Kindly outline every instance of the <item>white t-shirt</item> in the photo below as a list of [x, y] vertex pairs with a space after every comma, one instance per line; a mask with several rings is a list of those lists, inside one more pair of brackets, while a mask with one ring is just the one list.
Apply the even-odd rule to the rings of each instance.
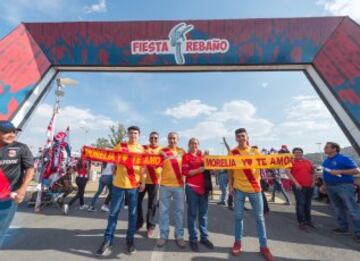
[[280, 178], [283, 179], [289, 179], [289, 178], [286, 174], [286, 170], [284, 169], [279, 169]]
[[113, 175], [114, 166], [115, 165], [111, 163], [107, 163], [106, 167], [103, 169], [101, 175]]

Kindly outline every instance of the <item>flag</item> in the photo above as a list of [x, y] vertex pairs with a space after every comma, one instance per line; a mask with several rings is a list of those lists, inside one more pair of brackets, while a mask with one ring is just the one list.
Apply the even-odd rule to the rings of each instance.
[[66, 133], [66, 136], [64, 142], [65, 140], [65, 144], [66, 142], [68, 146], [67, 148], [67, 152], [70, 157], [71, 155], [71, 151], [72, 149], [70, 139], [70, 127], [68, 126], [65, 133]]
[[41, 198], [43, 191], [44, 187], [43, 186], [43, 178], [45, 173], [51, 165], [51, 161], [49, 158], [45, 159], [50, 153], [51, 148], [53, 140], [55, 129], [56, 117], [57, 113], [58, 112], [54, 111], [48, 126], [47, 129], [47, 138], [46, 142], [41, 158], [41, 167], [40, 171], [39, 178], [40, 191], [37, 192], [37, 196], [36, 198], [34, 210], [35, 212], [39, 212], [40, 210], [41, 202]]
[[45, 149], [49, 149], [53, 140], [55, 129], [56, 117], [57, 113], [55, 112], [54, 112], [48, 126], [47, 131], [47, 141], [45, 147]]

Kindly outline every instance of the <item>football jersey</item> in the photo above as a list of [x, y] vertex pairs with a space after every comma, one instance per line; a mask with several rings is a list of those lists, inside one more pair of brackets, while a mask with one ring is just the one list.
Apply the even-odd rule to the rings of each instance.
[[[131, 164], [126, 164], [122, 165], [117, 165], [116, 168], [115, 176], [113, 178], [113, 185], [117, 187], [122, 188], [129, 189], [138, 187], [141, 180], [142, 170], [143, 172], [142, 167], [138, 166], [135, 166]], [[114, 149], [120, 151], [124, 152], [137, 153], [143, 153], [144, 149], [142, 145], [138, 144], [121, 143], [117, 145], [116, 145]], [[131, 158], [128, 159], [131, 160]]]

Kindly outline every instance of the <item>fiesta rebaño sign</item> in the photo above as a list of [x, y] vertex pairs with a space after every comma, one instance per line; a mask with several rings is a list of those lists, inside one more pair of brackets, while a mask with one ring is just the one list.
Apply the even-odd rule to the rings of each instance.
[[185, 64], [185, 59], [184, 54], [207, 54], [226, 53], [229, 49], [229, 41], [226, 39], [220, 39], [216, 38], [212, 39], [187, 39], [186, 34], [195, 28], [193, 25], [184, 23], [179, 23], [171, 29], [169, 35], [169, 39], [157, 40], [136, 40], [131, 42], [131, 53], [134, 55], [167, 55], [172, 54], [175, 56], [175, 60], [177, 64]]

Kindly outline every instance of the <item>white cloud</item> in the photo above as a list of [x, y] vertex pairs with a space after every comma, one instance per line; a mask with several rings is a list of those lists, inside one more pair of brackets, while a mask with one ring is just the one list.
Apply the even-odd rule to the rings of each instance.
[[256, 107], [251, 103], [245, 100], [234, 100], [224, 104], [221, 110], [210, 115], [208, 119], [226, 123], [235, 128], [242, 126], [248, 129], [248, 131], [252, 133], [252, 136], [259, 136], [268, 134], [272, 130], [273, 124], [269, 120], [261, 118], [256, 115]]
[[263, 88], [267, 88], [269, 84], [268, 82], [262, 82], [261, 85]]
[[319, 0], [318, 2], [317, 0], [317, 5], [321, 5], [324, 9], [332, 14], [340, 16], [349, 16], [354, 19], [356, 20], [360, 20], [360, 1], [358, 0]]
[[195, 118], [200, 115], [209, 115], [217, 110], [217, 108], [208, 105], [203, 103], [200, 100], [196, 99], [192, 99], [194, 100], [186, 101], [182, 103], [175, 107], [165, 109], [165, 114], [173, 117], [177, 119], [191, 118]]
[[[99, 137], [107, 137], [110, 126], [116, 124], [111, 118], [100, 114], [93, 113], [90, 109], [71, 106], [67, 106], [62, 108], [59, 114], [58, 114], [55, 127], [56, 131], [64, 131], [68, 125], [70, 127], [71, 135], [71, 144], [74, 149], [80, 148], [85, 143], [85, 131], [80, 127], [85, 126], [88, 130], [86, 137], [87, 143], [90, 144], [95, 141]], [[35, 149], [45, 144], [46, 138], [46, 132], [52, 113], [53, 108], [51, 105], [44, 103], [39, 106], [33, 114], [29, 122], [24, 129], [24, 133], [19, 139]]]
[[180, 132], [180, 137], [184, 136], [188, 138], [195, 137], [201, 138], [201, 140], [205, 140], [215, 138], [220, 138], [224, 136], [228, 136], [230, 134], [229, 133], [222, 122], [214, 121], [202, 121], [197, 124], [194, 128], [184, 130]]
[[293, 120], [297, 122], [304, 120], [314, 120], [319, 119], [317, 120], [323, 119], [321, 120], [327, 119], [325, 120], [331, 119], [331, 115], [328, 110], [320, 99], [314, 96], [296, 96], [291, 99], [291, 103], [286, 110], [287, 115], [286, 116], [286, 120]]
[[[339, 142], [344, 146], [348, 145], [348, 142], [337, 125], [332, 116], [318, 96], [312, 95], [291, 97], [288, 103], [283, 105], [285, 115], [278, 123], [274, 124], [269, 120], [258, 115], [257, 108], [251, 102], [244, 100], [235, 100], [226, 102], [220, 107], [216, 108], [209, 114], [203, 114], [203, 117], [199, 118], [192, 127], [179, 131], [180, 137], [184, 137], [187, 139], [191, 137], [198, 137], [204, 148], [208, 145], [214, 147], [214, 143], [218, 153], [225, 153], [223, 146], [221, 143], [221, 137], [226, 137], [231, 147], [235, 145], [234, 136], [234, 130], [240, 127], [244, 127], [249, 131], [251, 144], [255, 144], [261, 147], [272, 148], [270, 147], [279, 148], [282, 144], [286, 144], [291, 148], [295, 146], [301, 146], [307, 151], [318, 151], [318, 142], [324, 143], [328, 140], [335, 140]], [[183, 119], [178, 119], [179, 125], [183, 124]], [[206, 104], [200, 103], [203, 105], [210, 106]]]
[[318, 122], [310, 120], [303, 120], [301, 121], [293, 121], [285, 122], [278, 125], [279, 129], [283, 131], [281, 132], [286, 132], [286, 134], [294, 134], [294, 135], [298, 134], [302, 134], [307, 131], [318, 131], [330, 129], [331, 125], [329, 122]]
[[323, 103], [318, 97], [314, 96], [298, 96], [290, 98], [290, 102], [285, 110], [286, 115], [285, 118], [287, 120], [277, 125], [276, 130], [278, 137], [285, 137], [307, 135], [314, 135], [315, 132], [321, 133], [333, 129], [338, 128], [335, 123], [330, 113]]
[[84, 6], [83, 11], [85, 13], [89, 14], [91, 13], [106, 12], [107, 10], [106, 0], [99, 0], [97, 4], [95, 4]]
[[128, 123], [132, 122], [137, 123], [143, 123], [145, 122], [145, 118], [139, 113], [136, 110], [130, 103], [121, 98], [121, 97], [118, 96], [113, 98], [113, 103], [116, 109], [119, 114], [119, 116], [123, 119]]
[[318, 151], [317, 142], [325, 143], [328, 140], [335, 140], [339, 142], [344, 146], [349, 144], [339, 127], [334, 120], [322, 101], [317, 96], [297, 96], [290, 99], [290, 102], [285, 110], [286, 114], [285, 121], [277, 125], [274, 133], [278, 141], [286, 141], [289, 147], [300, 146], [304, 148], [306, 152], [313, 151], [311, 152]]
[[[235, 101], [225, 102], [220, 110], [212, 106], [214, 112], [209, 112], [207, 117], [203, 120], [196, 124], [196, 126], [192, 128], [184, 130], [180, 132], [181, 136], [190, 137], [198, 137], [204, 140], [216, 138], [227, 137], [233, 136], [234, 129], [241, 127], [247, 128], [252, 137], [256, 137], [269, 134], [273, 126], [273, 125], [269, 120], [261, 118], [256, 115], [256, 109], [254, 105], [247, 101], [243, 100], [233, 100]], [[202, 104], [207, 106], [206, 104]]]

